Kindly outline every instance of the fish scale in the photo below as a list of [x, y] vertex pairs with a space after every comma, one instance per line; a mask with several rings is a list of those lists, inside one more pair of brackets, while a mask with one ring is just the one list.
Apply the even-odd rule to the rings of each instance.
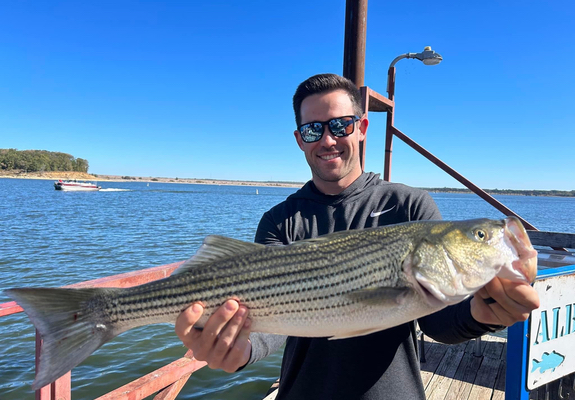
[[411, 321], [461, 300], [473, 293], [502, 271], [516, 281], [528, 281], [524, 270], [536, 254], [518, 220], [510, 218], [504, 220], [422, 221], [351, 231], [339, 232], [282, 246], [265, 246], [217, 236], [207, 237], [197, 253], [170, 277], [131, 288], [68, 289], [30, 288], [10, 289], [5, 292], [20, 304], [37, 328], [44, 341], [34, 388], [42, 387], [70, 370], [103, 344], [124, 331], [143, 325], [175, 321], [180, 312], [196, 301], [204, 305], [204, 313], [195, 326], [202, 328], [209, 317], [228, 299], [234, 299], [248, 308], [252, 330], [277, 334], [338, 339], [363, 335]]

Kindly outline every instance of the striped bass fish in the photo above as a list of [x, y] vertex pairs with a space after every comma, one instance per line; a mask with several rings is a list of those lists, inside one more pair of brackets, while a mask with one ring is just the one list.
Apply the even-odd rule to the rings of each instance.
[[532, 282], [536, 274], [536, 252], [519, 220], [511, 217], [504, 220], [420, 221], [367, 229], [338, 232], [284, 246], [268, 246], [217, 236], [208, 236], [195, 255], [169, 277], [131, 288], [90, 288], [86, 289], [34, 288], [9, 289], [4, 292], [22, 306], [44, 340], [39, 362], [38, 372], [32, 387], [38, 389], [50, 383], [80, 363], [101, 346], [122, 332], [143, 325], [175, 321], [180, 312], [196, 301], [204, 306], [204, 314], [195, 327], [201, 328], [218, 307], [231, 298], [248, 307], [252, 330], [285, 335], [339, 339], [364, 335], [411, 321], [463, 300], [477, 291], [496, 276], [527, 283]]

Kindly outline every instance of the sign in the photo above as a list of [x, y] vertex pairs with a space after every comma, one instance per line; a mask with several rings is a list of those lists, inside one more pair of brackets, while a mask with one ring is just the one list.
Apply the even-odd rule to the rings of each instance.
[[529, 329], [529, 347], [527, 365], [527, 388], [531, 390], [569, 374], [575, 372], [575, 274], [569, 274], [537, 280], [533, 286], [538, 292], [540, 299], [540, 307], [532, 312]]

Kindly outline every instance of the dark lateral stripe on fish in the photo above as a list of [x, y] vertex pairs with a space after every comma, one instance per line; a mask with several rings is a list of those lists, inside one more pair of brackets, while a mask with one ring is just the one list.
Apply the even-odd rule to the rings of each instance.
[[[349, 263], [346, 272], [350, 274], [355, 271], [363, 268], [361, 260], [372, 260], [371, 255], [379, 250], [375, 249], [370, 252], [364, 252], [360, 258], [355, 254], [349, 254], [348, 257], [340, 259], [336, 264], [325, 262], [325, 258], [320, 258], [324, 263], [316, 267], [298, 271], [298, 273], [305, 274], [316, 271], [317, 275], [334, 277], [341, 273], [333, 272], [334, 266], [347, 263], [351, 260], [355, 259], [354, 266], [350, 267]], [[169, 286], [170, 289], [174, 290], [188, 289], [196, 293], [200, 290], [212, 290], [212, 288], [204, 285], [207, 282], [214, 281], [219, 285], [223, 284], [212, 277], [209, 279], [197, 279], [193, 285], [183, 279], [181, 284], [174, 283]], [[265, 276], [258, 276], [256, 277], [268, 281], [281, 280], [286, 277], [295, 275], [293, 271], [272, 274]], [[129, 304], [128, 298], [138, 296], [140, 291], [144, 292], [143, 287], [142, 290], [129, 293], [123, 296], [125, 304]], [[150, 286], [158, 286], [158, 291], [164, 288], [160, 282], [156, 282], [156, 285], [150, 284]], [[251, 288], [253, 291], [258, 290], [265, 289], [267, 286], [260, 286]], [[231, 269], [237, 268], [237, 265], [233, 264], [228, 267]], [[246, 278], [251, 277], [253, 274], [247, 274]], [[224, 290], [226, 288], [220, 286], [218, 289]], [[380, 269], [374, 269], [372, 272], [382, 270]], [[250, 285], [249, 290], [252, 285], [247, 282], [245, 283]], [[236, 285], [237, 281], [232, 284]], [[235, 285], [235, 289], [239, 288]], [[215, 298], [219, 296], [211, 296]], [[292, 264], [297, 266], [297, 263]], [[305, 283], [305, 280], [300, 281]]]
[[[339, 298], [344, 293], [335, 293], [314, 297], [312, 298], [296, 298], [289, 301], [273, 303], [268, 305], [265, 307], [250, 307], [250, 314], [253, 316], [262, 315], [257, 313], [258, 310], [274, 308], [276, 306], [292, 305], [300, 304], [302, 305], [308, 302], [314, 302], [331, 299]], [[279, 315], [294, 313], [294, 314], [311, 311], [315, 311], [329, 309], [341, 309], [358, 302], [351, 300], [347, 300], [332, 304], [327, 304], [320, 308], [316, 307], [291, 307], [288, 309], [279, 309], [273, 312], [265, 314], [264, 315], [268, 315], [272, 314]], [[373, 281], [357, 287], [357, 291], [371, 287], [378, 281]]]
[[[254, 306], [250, 308], [250, 313], [254, 314], [258, 310], [266, 308], [271, 308], [291, 304], [299, 304], [303, 305], [309, 302], [315, 302], [321, 300], [331, 299], [340, 297], [345, 291], [334, 293], [329, 293], [325, 295], [308, 298], [303, 298], [299, 297], [288, 301], [279, 301], [270, 303], [268, 302], [265, 307], [260, 307]], [[145, 313], [150, 316], [155, 315], [167, 315], [171, 312], [157, 312], [157, 305], [151, 305], [147, 307], [132, 308], [124, 311], [128, 314]], [[316, 291], [320, 289], [329, 289], [326, 287], [320, 287], [316, 286], [303, 290], [297, 290], [274, 293], [271, 297], [278, 297], [291, 294], [299, 293], [303, 294], [307, 291]], [[302, 307], [298, 308], [293, 308], [287, 311], [282, 311], [279, 314], [290, 313], [295, 313], [309, 311], [320, 310], [316, 307]], [[355, 302], [353, 301], [347, 301], [332, 305], [326, 305], [323, 309], [338, 308], [345, 307]], [[355, 286], [354, 289], [359, 290], [371, 287], [380, 281], [374, 280], [362, 285]], [[115, 321], [127, 321], [131, 319], [126, 316]], [[246, 298], [245, 301], [253, 301], [257, 299]], [[187, 306], [190, 302], [179, 302]], [[179, 308], [174, 312], [180, 312]], [[277, 311], [272, 314], [277, 314]]]
[[[320, 271], [328, 269], [333, 272], [323, 275], [328, 279], [334, 279], [328, 285], [301, 287], [297, 290], [265, 292], [271, 289], [277, 289], [276, 283], [252, 288], [249, 281], [242, 285], [236, 286], [236, 290], [245, 286], [244, 295], [245, 301], [266, 300], [299, 293], [302, 295], [309, 291], [328, 290], [333, 287], [340, 286], [359, 280], [369, 275], [383, 271], [387, 268], [383, 266], [354, 275], [351, 273], [362, 268], [362, 258], [369, 259], [373, 252], [366, 253], [361, 258], [357, 258], [355, 254], [351, 254], [346, 258], [342, 258], [338, 263], [345, 264], [351, 259], [356, 259], [357, 265], [347, 270], [347, 276], [333, 271], [333, 264], [328, 264], [312, 269]], [[174, 314], [189, 305], [191, 293], [197, 296], [200, 292], [212, 289], [197, 290], [197, 288], [190, 288], [188, 292], [180, 293], [176, 298], [168, 298], [164, 295], [155, 297], [147, 297], [144, 303], [137, 293], [131, 293], [118, 299], [119, 305], [127, 308], [120, 311], [122, 316], [116, 320], [125, 321], [130, 320], [129, 314], [135, 315], [146, 312], [150, 312], [157, 307], [157, 303], [165, 304], [169, 302], [174, 309]], [[219, 288], [219, 292], [210, 296], [201, 297], [202, 301], [209, 302], [213, 300], [220, 300], [224, 297], [229, 297], [232, 293], [224, 288]], [[309, 276], [291, 281], [292, 285], [309, 282]], [[293, 302], [277, 302], [267, 303], [267, 307], [282, 306]], [[279, 280], [287, 275], [283, 273], [270, 276], [266, 279], [272, 281], [275, 279]], [[378, 280], [367, 284], [354, 287], [354, 290], [364, 288], [382, 280]], [[169, 288], [175, 290], [184, 288], [189, 285], [174, 285]], [[324, 299], [340, 296], [343, 291], [328, 296], [320, 297]], [[253, 298], [248, 295], [259, 292], [259, 296]], [[301, 302], [314, 301], [318, 299], [307, 299]], [[397, 281], [397, 279], [390, 279], [390, 281]], [[257, 306], [251, 309], [257, 310]], [[306, 270], [301, 273], [309, 272]]]
[[[326, 263], [317, 267], [299, 271], [299, 273], [304, 274], [312, 271], [316, 272], [320, 275], [327, 277], [336, 277], [341, 274], [333, 271], [334, 267], [334, 263]], [[191, 292], [196, 293], [200, 291], [213, 290], [212, 288], [206, 287], [200, 284], [195, 284], [192, 286], [186, 282], [182, 282], [182, 284], [174, 284], [170, 286], [170, 289], [178, 291], [184, 288], [188, 293], [180, 293], [180, 297], [184, 297]], [[368, 260], [377, 250], [370, 252], [365, 252], [359, 260], [354, 262], [355, 266], [351, 267], [346, 270], [347, 274], [349, 275], [356, 270], [363, 269], [361, 259]], [[254, 287], [248, 282], [246, 282], [246, 293], [264, 290], [277, 287], [274, 283]], [[258, 275], [258, 278], [273, 282], [295, 274], [283, 272], [263, 277]], [[129, 298], [133, 298], [132, 302], [138, 302], [142, 300], [137, 297], [140, 293], [130, 293], [123, 297], [123, 304], [131, 304]], [[351, 259], [359, 259], [355, 254], [351, 254], [346, 258], [342, 259], [335, 265], [347, 263]], [[208, 298], [202, 298], [206, 301], [212, 300], [221, 296], [219, 293]], [[227, 284], [217, 288], [221, 293], [225, 293]], [[309, 277], [291, 281], [305, 283]], [[204, 283], [210, 281], [217, 281], [214, 279], [203, 280], [199, 283]], [[383, 270], [380, 268], [369, 271], [371, 273]], [[343, 275], [341, 281], [344, 282], [349, 278]], [[162, 299], [163, 297], [158, 298], [149, 298], [150, 301]], [[235, 286], [235, 290], [244, 288]], [[330, 286], [334, 286], [340, 282], [336, 282]], [[232, 264], [231, 268], [238, 267]], [[216, 283], [221, 286], [221, 281]], [[330, 270], [330, 274], [325, 272]], [[235, 281], [234, 285], [239, 284]]]
[[[265, 297], [265, 299], [272, 297], [280, 298], [286, 296], [300, 293], [303, 294], [307, 292], [316, 292], [320, 290], [329, 290], [335, 287], [343, 286], [350, 283], [354, 282], [366, 277], [367, 276], [364, 274], [353, 276], [343, 281], [335, 282], [330, 282], [329, 284], [321, 286], [309, 286], [309, 287], [286, 291], [275, 292], [270, 296]], [[373, 285], [382, 283], [381, 278], [376, 280], [369, 281], [366, 283], [353, 286], [353, 290], [361, 290], [373, 286]], [[328, 299], [332, 297], [338, 297], [345, 293], [350, 291], [348, 288], [347, 290], [343, 290], [334, 293], [332, 292], [328, 295], [319, 297], [322, 299]], [[271, 307], [293, 303], [293, 301], [284, 302], [278, 301], [280, 302], [267, 302], [265, 307]], [[254, 298], [245, 297], [246, 302], [251, 302], [259, 299], [258, 297]], [[312, 301], [318, 300], [315, 298], [306, 298], [301, 300], [301, 302]], [[294, 280], [293, 283], [302, 283], [308, 280], [303, 278], [298, 280]], [[372, 271], [374, 274], [383, 270], [385, 268], [379, 268]], [[339, 274], [336, 273], [325, 276], [329, 278], [335, 277]], [[395, 280], [389, 279], [390, 283], [397, 281]], [[253, 307], [250, 309], [258, 309]], [[260, 288], [265, 290], [265, 287]]]
[[[332, 305], [324, 305], [320, 307], [315, 307], [299, 309], [288, 309], [270, 310], [270, 312], [264, 313], [259, 313], [252, 312], [252, 309], [250, 309], [250, 313], [252, 318], [260, 316], [275, 315], [297, 314], [302, 312], [306, 312], [323, 311], [331, 309], [340, 309], [345, 308], [355, 303], [354, 301], [349, 301], [345, 302]], [[320, 300], [323, 298], [317, 298], [313, 300]], [[288, 304], [293, 304], [291, 303], [285, 303]]]
[[[326, 276], [326, 271], [333, 272], [334, 266], [347, 263], [351, 260], [358, 259], [358, 255], [354, 253], [350, 253], [346, 258], [341, 258], [336, 264], [325, 262], [325, 257], [317, 257], [319, 266], [298, 270], [297, 272], [301, 274], [314, 272], [319, 276]], [[287, 272], [277, 272], [274, 270], [272, 274], [256, 276], [257, 278], [271, 281], [275, 279], [280, 280], [283, 278], [294, 275], [294, 270], [290, 271], [289, 268], [299, 264], [299, 262], [286, 262], [282, 259], [277, 257], [273, 257], [269, 259], [278, 262], [282, 262], [286, 267], [281, 270], [287, 270]], [[363, 259], [372, 261], [370, 256], [379, 252], [381, 249], [373, 245], [374, 249], [370, 251], [363, 251], [361, 258]], [[205, 283], [211, 281], [218, 281], [214, 278], [206, 279], [199, 278], [194, 282], [194, 286], [202, 287], [201, 283]], [[349, 267], [345, 270], [349, 273], [362, 268], [361, 262], [354, 261], [355, 266]], [[184, 283], [180, 285], [175, 284], [170, 287], [177, 289], [185, 288], [189, 283]], [[233, 264], [224, 267], [227, 269], [237, 269], [237, 265]], [[271, 262], [268, 264], [263, 266], [262, 268], [269, 268], [269, 264], [275, 264]], [[310, 264], [317, 260], [309, 260]], [[264, 286], [261, 286], [255, 289], [261, 289]], [[221, 286], [221, 281], [216, 283]], [[249, 274], [249, 276], [253, 276], [253, 274]], [[334, 275], [332, 272], [330, 275]]]
[[[288, 251], [280, 247], [274, 249], [274, 253], [266, 252], [260, 252], [252, 254], [248, 254], [242, 264], [248, 264], [257, 258], [257, 265], [251, 265], [251, 272], [258, 272], [262, 269], [265, 273], [270, 265], [281, 263], [283, 270], [288, 270], [293, 266], [301, 263], [297, 261], [289, 262], [295, 256], [306, 257], [306, 262], [312, 264], [317, 261], [325, 259], [325, 254], [329, 255], [334, 252], [332, 248], [322, 244], [320, 245], [310, 245], [307, 247], [301, 246], [300, 251], [296, 253], [292, 250]], [[241, 264], [234, 263], [218, 263], [218, 268], [215, 274], [209, 278], [203, 278], [200, 274], [196, 275], [194, 284], [200, 285], [220, 277], [224, 277], [229, 276], [230, 270], [236, 270]], [[356, 243], [346, 243], [345, 247], [353, 248], [354, 251], [349, 252], [350, 258], [354, 258], [358, 252], [368, 246], [374, 246], [373, 252], [377, 252], [381, 249], [373, 242], [366, 243], [358, 239], [354, 242], [359, 242], [361, 247], [357, 248]], [[310, 272], [327, 268], [327, 266], [315, 267], [304, 270], [300, 272]], [[278, 274], [272, 276], [284, 277], [284, 274]], [[394, 245], [393, 240], [387, 245]], [[286, 274], [286, 276], [294, 272], [292, 271]], [[174, 285], [173, 287], [183, 287]]]
[[[370, 241], [363, 241], [361, 247], [355, 247], [354, 251], [350, 251], [335, 264], [326, 262], [326, 258], [322, 253], [332, 253], [328, 251], [318, 251], [317, 246], [310, 246], [309, 250], [305, 252], [298, 252], [298, 256], [316, 255], [310, 262], [316, 260], [321, 261], [319, 266], [298, 271], [302, 274], [309, 274], [304, 278], [291, 281], [292, 284], [298, 283], [305, 284], [299, 290], [279, 292], [268, 290], [277, 288], [276, 282], [294, 273], [278, 273], [258, 278], [272, 283], [253, 288], [249, 282], [242, 284], [235, 283], [235, 289], [242, 291], [245, 301], [266, 300], [299, 293], [303, 295], [309, 291], [325, 290], [359, 280], [363, 277], [385, 270], [385, 267], [370, 270], [358, 275], [352, 275], [356, 270], [360, 270], [364, 261], [370, 260], [372, 255], [380, 251], [380, 247]], [[172, 291], [186, 290], [175, 297], [168, 297], [164, 295], [142, 299], [138, 293], [127, 293], [118, 299], [118, 306], [125, 307], [116, 313], [111, 313], [110, 317], [113, 322], [118, 321], [122, 322], [140, 318], [143, 313], [150, 315], [166, 315], [178, 313], [194, 300], [190, 300], [193, 294], [208, 303], [214, 300], [221, 301], [223, 297], [231, 297], [232, 293], [226, 289], [227, 284], [216, 289], [211, 287], [202, 287], [202, 283], [218, 280], [213, 277], [206, 279], [198, 279], [192, 287], [186, 282], [169, 286]], [[310, 278], [309, 272], [314, 272], [318, 275], [322, 275], [328, 279], [337, 279], [326, 286], [305, 286]], [[291, 252], [287, 253], [260, 258], [261, 268], [266, 268], [271, 264], [284, 261], [282, 256], [292, 257]], [[173, 309], [162, 313], [153, 313], [159, 303]], [[338, 264], [347, 264], [347, 269], [343, 275], [333, 271]], [[223, 263], [223, 270], [237, 269], [237, 263]], [[279, 302], [268, 303], [269, 307], [286, 305], [291, 303]], [[286, 269], [298, 263], [285, 263]], [[252, 298], [248, 295], [259, 292], [259, 296]], [[160, 283], [155, 291], [159, 291], [164, 287]], [[353, 259], [353, 267], [346, 263]], [[340, 296], [343, 292], [325, 298]], [[207, 295], [207, 291], [212, 291], [211, 296]], [[393, 244], [399, 241], [392, 241], [389, 245]], [[360, 258], [356, 253], [361, 253]], [[398, 279], [390, 279], [394, 282]], [[350, 245], [349, 241], [345, 244]]]

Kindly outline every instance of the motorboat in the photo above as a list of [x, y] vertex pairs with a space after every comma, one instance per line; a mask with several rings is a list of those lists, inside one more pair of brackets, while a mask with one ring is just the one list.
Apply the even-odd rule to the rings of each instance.
[[59, 180], [54, 183], [55, 190], [70, 191], [97, 191], [101, 189], [101, 187], [92, 182], [72, 180]]

